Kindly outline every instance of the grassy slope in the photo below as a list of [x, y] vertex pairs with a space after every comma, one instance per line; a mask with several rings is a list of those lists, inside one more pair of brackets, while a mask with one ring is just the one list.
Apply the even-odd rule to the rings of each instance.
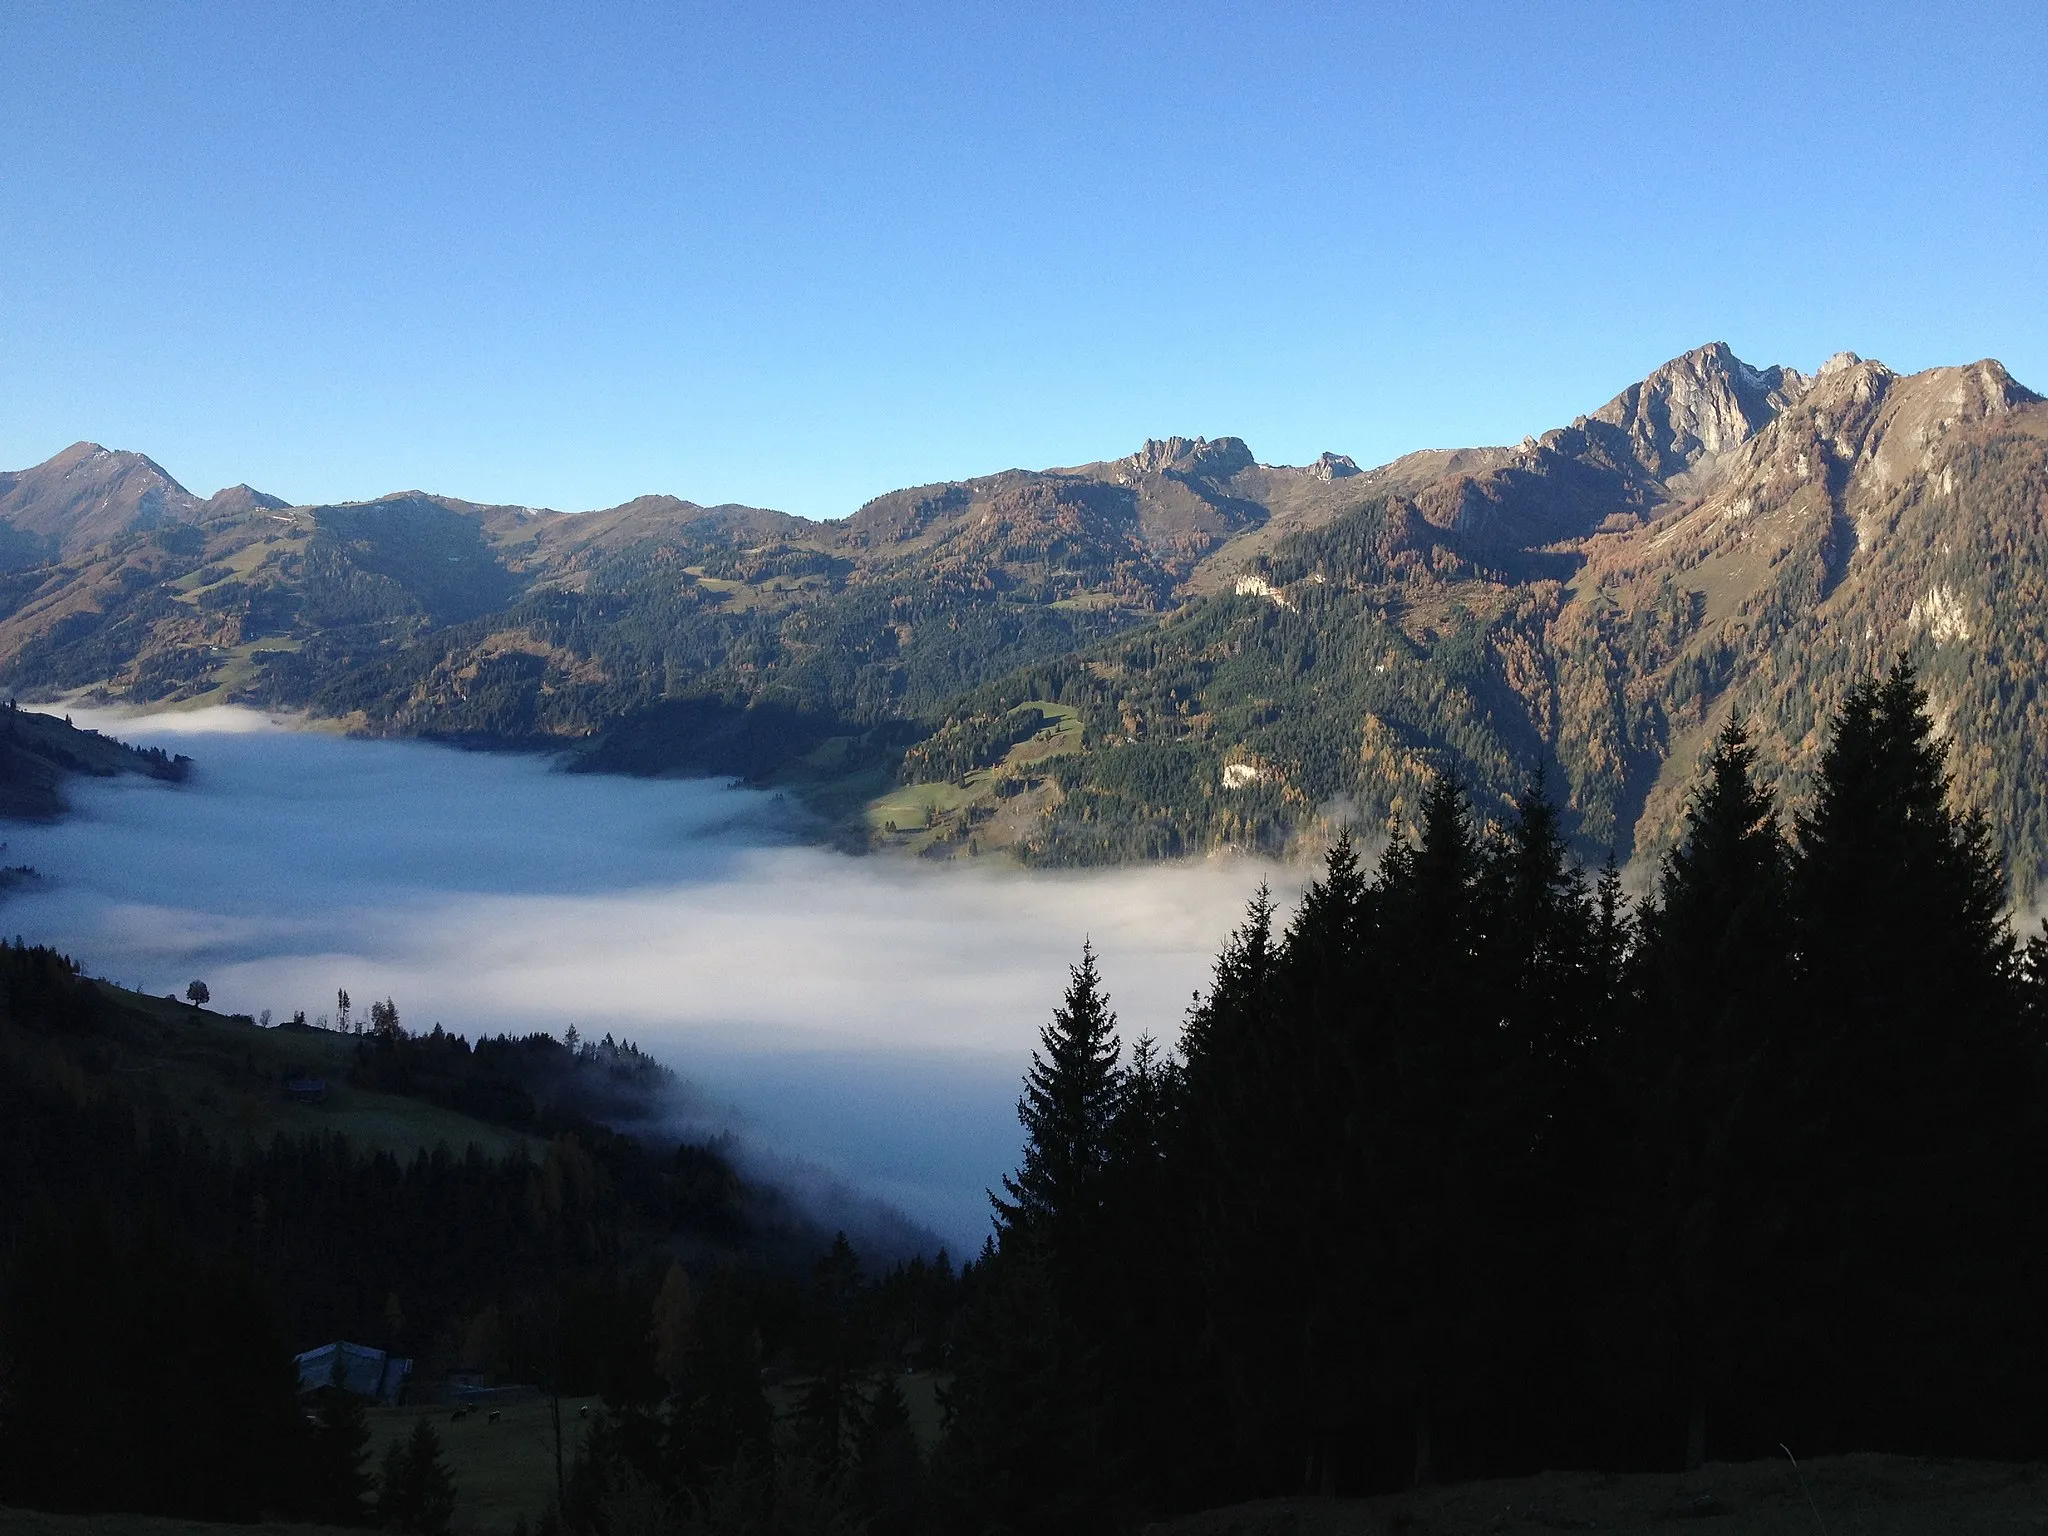
[[[355, 1089], [345, 1082], [355, 1039], [328, 1031], [259, 1027], [245, 1019], [225, 1016], [165, 998], [152, 998], [103, 981], [96, 983], [108, 1005], [104, 1026], [85, 1041], [52, 1039], [0, 1023], [0, 1051], [23, 1054], [82, 1094], [110, 1093], [198, 1125], [212, 1139], [269, 1141], [276, 1134], [342, 1133], [359, 1145], [405, 1156], [445, 1143], [459, 1152], [473, 1142], [495, 1156], [526, 1146], [538, 1156], [540, 1149], [521, 1134], [416, 1100]], [[285, 1093], [286, 1080], [321, 1076], [329, 1086], [324, 1104], [296, 1104]]]
[[[1078, 709], [1058, 703], [1035, 701], [1037, 707], [1051, 722], [1032, 737], [1009, 748], [1000, 763], [965, 774], [963, 783], [927, 781], [892, 786], [865, 806], [866, 831], [873, 847], [934, 858], [954, 858], [1007, 853], [1035, 829], [1050, 797], [1042, 778], [1048, 759], [1081, 750], [1083, 731]], [[1029, 784], [1022, 793], [1003, 795], [1004, 780]]]
[[[2048, 1524], [2048, 1482], [2039, 1466], [1937, 1461], [1861, 1453], [1806, 1463], [1802, 1483], [1785, 1461], [1714, 1465], [1694, 1474], [1548, 1473], [1361, 1500], [1281, 1499], [1219, 1509], [1152, 1526], [1152, 1536], [1472, 1536], [1553, 1530], [1596, 1530], [1612, 1536], [1716, 1536], [1813, 1536], [1957, 1536], [2039, 1530]], [[479, 1414], [451, 1425], [447, 1410], [381, 1410], [373, 1416], [373, 1456], [430, 1412], [458, 1487], [457, 1536], [503, 1536], [521, 1513], [538, 1509], [552, 1493], [554, 1472], [546, 1402], [507, 1407], [495, 1426]], [[232, 1526], [146, 1516], [69, 1516], [0, 1508], [0, 1536], [324, 1536], [329, 1527], [278, 1525]], [[564, 1403], [565, 1432], [581, 1427], [576, 1400]]]
[[[543, 1398], [500, 1405], [498, 1422], [492, 1423], [484, 1410], [457, 1417], [448, 1405], [383, 1408], [371, 1410], [370, 1466], [379, 1465], [387, 1447], [411, 1434], [418, 1419], [425, 1418], [438, 1435], [457, 1490], [456, 1536], [503, 1536], [523, 1514], [530, 1529], [556, 1493], [551, 1405]], [[937, 1438], [936, 1377], [920, 1372], [901, 1381], [917, 1432], [928, 1448]], [[597, 1397], [562, 1400], [563, 1461], [572, 1462], [586, 1427], [583, 1409], [595, 1416], [603, 1406]], [[787, 1413], [800, 1398], [802, 1382], [790, 1382], [771, 1394], [778, 1409]]]
[[2040, 1467], [1860, 1454], [1815, 1460], [1796, 1473], [1785, 1460], [1709, 1466], [1696, 1474], [1620, 1474], [1560, 1473], [1449, 1486], [1415, 1493], [1356, 1500], [1291, 1499], [1258, 1501], [1153, 1526], [1153, 1536], [1369, 1536], [1398, 1532], [1444, 1536], [1543, 1530], [1596, 1530], [1614, 1536], [1645, 1536], [1657, 1532], [1776, 1536], [1810, 1536], [1821, 1529], [1835, 1536], [1939, 1536], [2041, 1529], [2048, 1524], [2048, 1482]]
[[[418, 1420], [425, 1417], [437, 1434], [456, 1487], [455, 1529], [459, 1536], [503, 1536], [523, 1514], [530, 1528], [556, 1494], [556, 1479], [550, 1403], [542, 1398], [500, 1406], [495, 1424], [484, 1410], [454, 1420], [452, 1408], [444, 1405], [372, 1409], [370, 1416], [371, 1437], [369, 1466], [374, 1471], [380, 1464], [388, 1446], [409, 1436]], [[573, 1461], [584, 1427], [581, 1411], [598, 1412], [599, 1400], [580, 1398], [562, 1401], [563, 1467]]]

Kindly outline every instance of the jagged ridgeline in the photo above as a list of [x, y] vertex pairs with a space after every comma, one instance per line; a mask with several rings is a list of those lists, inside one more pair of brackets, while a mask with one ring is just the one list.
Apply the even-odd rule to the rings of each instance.
[[1927, 683], [1963, 801], [1988, 812], [2023, 895], [2048, 857], [2042, 758], [2048, 406], [1990, 361], [1904, 376], [1844, 353], [1812, 375], [1748, 365], [1717, 343], [1675, 359], [1586, 418], [1510, 447], [1421, 452], [1368, 471], [1332, 453], [1302, 468], [1260, 465], [1237, 439], [1155, 441], [1127, 459], [894, 491], [837, 523], [659, 497], [574, 515], [407, 493], [360, 505], [288, 508], [243, 487], [201, 502], [146, 458], [80, 445], [0, 484], [0, 685], [28, 695], [83, 689], [127, 703], [210, 698], [308, 710], [371, 732], [572, 748], [582, 766], [618, 771], [724, 773], [801, 788], [851, 842], [953, 858], [1003, 851], [1031, 862], [1088, 863], [1248, 846], [1283, 852], [1322, 846], [1338, 826], [1404, 834], [1434, 773], [1455, 771], [1489, 817], [1541, 769], [1582, 852], [1650, 853], [1669, 845], [1703, 748], [1732, 716], [1754, 729], [1765, 779], [1797, 798], [1812, 775], [1823, 722], [1852, 683], [1907, 653]]

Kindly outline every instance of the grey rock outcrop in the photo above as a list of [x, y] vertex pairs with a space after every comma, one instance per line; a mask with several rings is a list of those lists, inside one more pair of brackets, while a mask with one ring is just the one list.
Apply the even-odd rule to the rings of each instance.
[[1212, 440], [1201, 437], [1190, 439], [1176, 436], [1165, 439], [1148, 439], [1140, 450], [1119, 462], [1121, 466], [1135, 473], [1173, 472], [1213, 479], [1227, 478], [1254, 465], [1255, 459], [1244, 441], [1235, 437], [1222, 437]]
[[1664, 481], [1695, 469], [1747, 441], [1805, 393], [1812, 382], [1795, 370], [1781, 367], [1756, 368], [1740, 360], [1724, 342], [1712, 342], [1668, 362], [1594, 412], [1590, 419], [1619, 428], [1628, 436], [1635, 459], [1654, 477]]

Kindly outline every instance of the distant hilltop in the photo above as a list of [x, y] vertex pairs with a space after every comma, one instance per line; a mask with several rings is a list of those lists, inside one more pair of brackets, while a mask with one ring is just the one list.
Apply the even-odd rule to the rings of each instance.
[[835, 522], [658, 495], [574, 515], [410, 492], [348, 505], [293, 507], [243, 486], [201, 501], [145, 457], [80, 443], [33, 469], [0, 475], [0, 688], [133, 704], [213, 699], [308, 711], [365, 732], [571, 749], [591, 769], [732, 774], [800, 789], [844, 843], [949, 857], [1083, 864], [1243, 847], [1284, 854], [1319, 846], [1338, 825], [1403, 831], [1430, 776], [1451, 770], [1493, 811], [1541, 770], [1583, 852], [1628, 857], [1668, 845], [1702, 744], [1732, 714], [1754, 726], [1767, 779], [1797, 795], [1821, 749], [1821, 724], [1851, 683], [1910, 653], [1938, 710], [1959, 796], [1989, 813], [2024, 892], [2048, 857], [2043, 707], [2048, 407], [1993, 360], [1905, 375], [1845, 352], [1810, 373], [1748, 364], [1718, 341], [1672, 359], [1585, 416], [1512, 446], [1423, 450], [1369, 469], [1334, 451], [1303, 467], [1263, 465], [1239, 438], [1158, 437], [1122, 459], [903, 488]]

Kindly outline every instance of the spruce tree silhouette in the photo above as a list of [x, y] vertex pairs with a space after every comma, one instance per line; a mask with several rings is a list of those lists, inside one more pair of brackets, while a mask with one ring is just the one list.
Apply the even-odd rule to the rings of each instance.
[[302, 1480], [306, 1493], [306, 1514], [320, 1522], [344, 1526], [364, 1524], [369, 1511], [367, 1500], [375, 1485], [366, 1468], [370, 1434], [364, 1400], [335, 1386], [318, 1389], [312, 1398], [308, 1443]]
[[1944, 1016], [1978, 1015], [1999, 1002], [2012, 966], [2012, 941], [2003, 919], [2007, 888], [1983, 817], [1950, 807], [1945, 743], [1935, 737], [1924, 690], [1903, 658], [1883, 680], [1854, 688], [1842, 707], [1820, 765], [1812, 808], [1798, 819], [1798, 845], [1793, 867], [1803, 963], [1829, 1027], [1853, 1027], [1870, 1045], [1872, 1033], [1917, 1040]]
[[1733, 720], [1721, 732], [1687, 812], [1683, 840], [1662, 862], [1654, 897], [1638, 912], [1637, 1023], [1624, 1045], [1638, 1137], [1644, 1217], [1636, 1224], [1639, 1270], [1667, 1338], [1672, 1382], [1685, 1416], [1684, 1465], [1696, 1469], [1706, 1461], [1709, 1400], [1728, 1392], [1735, 1343], [1744, 1331], [1738, 1275], [1762, 1262], [1774, 1196], [1760, 1134], [1771, 1123], [1765, 1106], [1778, 1085], [1763, 1072], [1789, 977], [1791, 941], [1786, 899], [1787, 852], [1770, 791], [1754, 778], [1758, 752]]
[[2043, 926], [2028, 939], [2021, 957], [2019, 974], [2021, 1017], [2028, 1043], [2037, 1051], [2048, 1047], [2048, 921], [2044, 921]]
[[453, 1479], [442, 1457], [439, 1438], [426, 1418], [420, 1418], [407, 1439], [392, 1442], [384, 1457], [377, 1507], [378, 1523], [388, 1530], [401, 1532], [408, 1536], [449, 1536], [455, 1503]]
[[1374, 1191], [1356, 1177], [1363, 1165], [1356, 1146], [1362, 1129], [1354, 1092], [1361, 1039], [1376, 1032], [1382, 1002], [1372, 892], [1348, 832], [1328, 851], [1322, 877], [1307, 888], [1288, 927], [1274, 973], [1273, 1004], [1246, 1043], [1228, 1132], [1230, 1175], [1240, 1181], [1228, 1232], [1241, 1369], [1265, 1377], [1249, 1410], [1276, 1464], [1290, 1462], [1304, 1491], [1332, 1491], [1356, 1444], [1359, 1395], [1352, 1367], [1365, 1315], [1357, 1289], [1361, 1249], [1371, 1243], [1368, 1210]]
[[1122, 1522], [1123, 1480], [1102, 1430], [1108, 1407], [1102, 1371], [1106, 1327], [1115, 1310], [1106, 1231], [1115, 1125], [1123, 1090], [1115, 1016], [1103, 991], [1092, 945], [1085, 944], [1061, 1004], [1041, 1034], [1017, 1109], [1026, 1137], [1017, 1172], [1002, 1179], [1007, 1200], [990, 1192], [997, 1233], [974, 1268], [974, 1296], [958, 1327], [955, 1377], [946, 1399], [950, 1430], [940, 1477], [955, 1522], [1007, 1518], [1030, 1530], [1111, 1531]]
[[1572, 858], [1559, 813], [1540, 778], [1516, 803], [1507, 827], [1487, 846], [1478, 883], [1482, 944], [1489, 983], [1502, 1010], [1501, 1025], [1530, 1059], [1552, 1073], [1569, 1069], [1583, 1054], [1597, 985], [1592, 910], [1583, 869]]
[[2011, 1139], [2026, 1118], [2025, 1088], [2035, 1067], [2023, 1051], [2013, 941], [2002, 917], [2007, 888], [1982, 817], [1952, 808], [1944, 754], [1913, 668], [1902, 658], [1883, 679], [1854, 688], [1838, 714], [1808, 812], [1800, 817], [1790, 877], [1799, 983], [1797, 1029], [1779, 1069], [1809, 1088], [1793, 1258], [1810, 1324], [1780, 1357], [1789, 1368], [1832, 1387], [1803, 1427], [1805, 1443], [1936, 1448], [1982, 1424], [1993, 1403], [1978, 1380], [1965, 1390], [1953, 1364], [1959, 1353], [2005, 1354], [2011, 1341], [1983, 1331], [2012, 1275], [1976, 1234], [2008, 1225], [2032, 1200], [2011, 1183], [2022, 1157]]
[[860, 1263], [842, 1230], [814, 1268], [812, 1305], [817, 1336], [812, 1342], [815, 1370], [796, 1413], [799, 1443], [820, 1473], [829, 1478], [841, 1475], [851, 1454], [861, 1411], [860, 1379], [870, 1352], [861, 1338], [855, 1313], [861, 1288]]
[[1043, 1027], [1017, 1110], [1026, 1135], [1019, 1171], [1002, 1179], [1009, 1200], [991, 1195], [1004, 1241], [1027, 1234], [1058, 1269], [1088, 1254], [1100, 1222], [1111, 1137], [1120, 1088], [1115, 1017], [1102, 990], [1092, 945], [1085, 944], [1081, 961], [1071, 969], [1068, 991], [1050, 1023]]
[[916, 1536], [924, 1510], [924, 1466], [907, 1403], [893, 1370], [884, 1369], [873, 1387], [856, 1436], [855, 1491], [870, 1536]]
[[[1284, 1164], [1274, 1145], [1278, 1030], [1284, 1011], [1278, 994], [1282, 944], [1274, 936], [1275, 905], [1263, 883], [1214, 964], [1212, 984], [1191, 1010], [1181, 1044], [1185, 1062], [1170, 1153], [1178, 1164], [1189, 1278], [1199, 1286], [1200, 1320], [1193, 1333], [1203, 1344], [1210, 1389], [1184, 1401], [1220, 1408], [1221, 1426], [1194, 1421], [1189, 1436], [1194, 1485], [1231, 1465], [1256, 1464], [1261, 1486], [1287, 1486], [1302, 1475], [1293, 1331], [1288, 1325], [1288, 1282], [1277, 1252], [1301, 1192], [1287, 1188]], [[1183, 1340], [1183, 1360], [1195, 1358]], [[1203, 1462], [1198, 1447], [1213, 1453]]]
[[1388, 952], [1386, 1026], [1369, 1058], [1360, 1060], [1354, 1093], [1376, 1107], [1374, 1144], [1364, 1154], [1378, 1197], [1375, 1218], [1384, 1250], [1373, 1257], [1378, 1302], [1372, 1314], [1377, 1383], [1384, 1403], [1412, 1424], [1411, 1484], [1425, 1485], [1435, 1480], [1435, 1428], [1442, 1411], [1470, 1396], [1474, 1349], [1484, 1348], [1472, 1329], [1476, 1279], [1490, 1269], [1488, 1250], [1504, 1157], [1499, 1034], [1478, 996], [1480, 849], [1458, 784], [1447, 773], [1433, 780], [1423, 804], [1419, 842], [1394, 845], [1383, 859], [1377, 898]]

